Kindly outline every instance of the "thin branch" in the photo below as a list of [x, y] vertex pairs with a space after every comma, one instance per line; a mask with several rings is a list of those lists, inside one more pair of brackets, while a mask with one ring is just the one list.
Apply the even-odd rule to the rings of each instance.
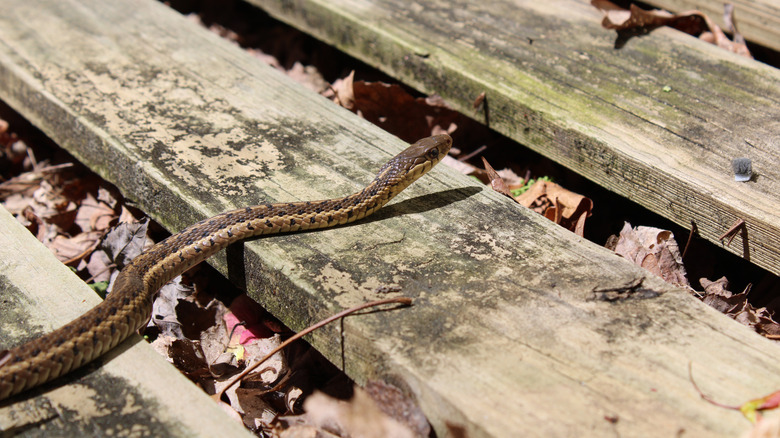
[[359, 311], [368, 308], [386, 304], [401, 304], [407, 306], [412, 305], [412, 298], [400, 297], [398, 298], [392, 298], [365, 303], [349, 309], [344, 310], [313, 325], [294, 335], [282, 343], [257, 362], [229, 381], [223, 389], [212, 397], [219, 402], [221, 402], [222, 397], [228, 389], [243, 379], [248, 374], [255, 370], [259, 366], [279, 351], [280, 351], [293, 342], [314, 331], [332, 322]]
[[738, 230], [745, 226], [745, 221], [742, 219], [738, 219], [725, 233], [717, 239], [721, 241], [727, 237], [730, 237], [725, 246], [729, 246], [731, 242], [736, 235]]
[[689, 379], [695, 389], [699, 394], [702, 399], [716, 406], [721, 407], [727, 409], [740, 411], [740, 406], [731, 406], [720, 403], [714, 400], [708, 396], [703, 393], [698, 386], [695, 381], [692, 374], [692, 363], [693, 362], [689, 361], [688, 369], [689, 373]]
[[682, 254], [682, 260], [683, 258], [684, 260], [688, 250], [693, 238], [694, 234], [698, 232], [697, 226], [695, 222], [691, 219], [691, 227], [687, 241]]

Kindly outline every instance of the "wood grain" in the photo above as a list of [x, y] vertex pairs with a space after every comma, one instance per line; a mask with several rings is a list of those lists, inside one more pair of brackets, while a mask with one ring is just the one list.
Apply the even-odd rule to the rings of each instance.
[[[668, 28], [657, 29], [645, 37], [631, 39], [620, 51], [614, 48], [615, 32], [601, 28], [601, 14], [589, 4], [573, 0], [494, 0], [487, 2], [423, 0], [408, 4], [386, 0], [295, 1], [249, 0], [273, 15], [428, 93], [438, 93], [463, 113], [473, 115], [472, 102], [483, 92], [491, 105], [489, 126], [605, 187], [689, 229], [694, 220], [701, 236], [723, 247], [717, 238], [741, 217], [747, 224], [748, 239], [724, 247], [775, 274], [780, 274], [780, 142], [780, 73], [774, 68], [743, 58]], [[750, 157], [757, 179], [748, 183], [735, 183], [731, 168], [732, 158]]]
[[[332, 230], [260, 239], [230, 249], [211, 263], [295, 330], [345, 307], [379, 297], [402, 295], [414, 298], [414, 307], [354, 316], [311, 337], [310, 342], [358, 382], [387, 379], [418, 401], [440, 436], [447, 436], [447, 423], [464, 427], [470, 436], [675, 436], [733, 436], [750, 426], [740, 415], [702, 402], [688, 380], [688, 365], [692, 360], [699, 385], [713, 398], [737, 404], [780, 386], [776, 363], [780, 348], [677, 289], [668, 286], [602, 248], [581, 239], [440, 165], [369, 220]], [[327, 198], [352, 192], [367, 183], [381, 164], [405, 146], [400, 141], [304, 89], [242, 51], [154, 1], [0, 1], [0, 96], [75, 156], [118, 186], [125, 195], [172, 231], [223, 210], [259, 202]], [[533, 124], [527, 137], [555, 135], [561, 146], [576, 133], [577, 120], [551, 122], [550, 114], [528, 113], [544, 124]], [[644, 277], [641, 290], [619, 302], [594, 300], [594, 289], [633, 284]], [[442, 79], [453, 70], [443, 62], [455, 62], [430, 49], [425, 69]], [[490, 82], [487, 76], [484, 83], [513, 91], [508, 82]], [[565, 106], [566, 102], [546, 102], [551, 107]]]

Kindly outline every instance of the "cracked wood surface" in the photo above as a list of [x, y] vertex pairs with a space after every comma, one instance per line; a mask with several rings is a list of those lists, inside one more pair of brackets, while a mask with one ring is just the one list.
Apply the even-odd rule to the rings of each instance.
[[[574, 0], [495, 0], [480, 2], [465, 0], [418, 0], [411, 4], [389, 0], [247, 0], [271, 14], [425, 92], [439, 94], [460, 111], [485, 123], [484, 112], [474, 116], [473, 101], [484, 91], [489, 105], [489, 126], [603, 186], [689, 229], [693, 220], [701, 236], [720, 246], [718, 237], [740, 218], [747, 223], [747, 243], [739, 239], [725, 248], [776, 274], [780, 274], [780, 141], [780, 72], [770, 66], [738, 56], [666, 27], [643, 37], [630, 40], [620, 51], [613, 48], [616, 32], [601, 28], [602, 14], [586, 2]], [[757, 178], [749, 183], [735, 183], [731, 169], [732, 158], [751, 157]]]
[[[594, 289], [633, 285], [647, 274], [610, 252], [581, 239], [441, 165], [368, 220], [336, 229], [259, 239], [229, 248], [210, 262], [295, 330], [347, 306], [389, 294], [414, 297], [414, 307], [351, 317], [310, 337], [312, 344], [360, 383], [376, 378], [391, 381], [418, 401], [440, 436], [447, 436], [447, 423], [463, 426], [471, 436], [604, 436], [674, 436], [733, 436], [750, 426], [740, 415], [702, 402], [688, 380], [688, 363], [693, 360], [697, 381], [706, 393], [726, 403], [740, 403], [780, 386], [776, 363], [780, 348], [653, 276], [644, 278], [641, 290], [613, 303], [595, 299]], [[247, 54], [154, 1], [0, 1], [0, 97], [173, 232], [222, 210], [259, 202], [328, 198], [349, 193], [367, 184], [381, 164], [404, 147], [400, 141], [304, 89]], [[1, 340], [13, 344], [21, 339], [16, 335]]]

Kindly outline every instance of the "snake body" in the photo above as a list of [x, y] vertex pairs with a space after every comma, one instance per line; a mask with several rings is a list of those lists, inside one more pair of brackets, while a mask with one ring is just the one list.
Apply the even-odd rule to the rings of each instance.
[[371, 183], [360, 192], [341, 198], [317, 201], [263, 204], [225, 212], [197, 223], [155, 245], [131, 261], [118, 275], [112, 291], [104, 301], [77, 319], [50, 333], [7, 351], [0, 351], [0, 400], [4, 399], [63, 375], [101, 356], [146, 324], [151, 314], [153, 297], [162, 285], [234, 242], [254, 236], [330, 227], [355, 221], [370, 215], [429, 170], [448, 153], [452, 140], [448, 135], [438, 135], [417, 141], [385, 164]]

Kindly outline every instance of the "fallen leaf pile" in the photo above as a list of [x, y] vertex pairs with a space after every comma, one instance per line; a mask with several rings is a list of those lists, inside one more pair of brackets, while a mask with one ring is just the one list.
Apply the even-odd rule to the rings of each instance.
[[606, 246], [630, 261], [672, 284], [690, 290], [705, 303], [770, 339], [780, 340], [780, 325], [774, 321], [772, 313], [764, 307], [756, 308], [748, 301], [748, 291], [736, 294], [728, 290], [728, 281], [725, 276], [713, 282], [705, 278], [700, 279], [700, 283], [704, 290], [703, 293], [695, 292], [689, 283], [677, 243], [670, 231], [656, 228], [640, 226], [634, 228], [626, 222], [619, 236], [611, 237]]
[[452, 134], [465, 117], [452, 109], [438, 96], [414, 98], [399, 85], [376, 82], [354, 81], [354, 70], [346, 78], [335, 81], [332, 87], [332, 93], [325, 93], [326, 97], [330, 96], [335, 102], [389, 132], [395, 133], [404, 140], [410, 143], [427, 136], [446, 133]]
[[[89, 256], [112, 226], [116, 224], [121, 210], [114, 195], [107, 185], [101, 186], [93, 175], [82, 168], [69, 163], [51, 166], [44, 162], [30, 164], [30, 170], [0, 183], [0, 200], [8, 211], [12, 214], [24, 225], [64, 263], [75, 267], [80, 271], [86, 270]], [[105, 266], [93, 266], [93, 272], [105, 270]], [[15, 146], [22, 141], [15, 141], [9, 149], [22, 149]]]
[[492, 189], [514, 200], [518, 203], [544, 216], [548, 219], [580, 236], [584, 236], [585, 220], [592, 214], [593, 202], [588, 198], [570, 191], [544, 177], [534, 181], [520, 178], [509, 169], [496, 172], [483, 157], [486, 176]]
[[751, 55], [743, 37], [737, 30], [733, 14], [735, 8], [730, 4], [725, 4], [724, 21], [727, 25], [727, 31], [734, 33], [734, 41], [730, 40], [718, 26], [705, 14], [695, 10], [674, 14], [661, 10], [644, 10], [631, 3], [630, 10], [623, 9], [607, 0], [591, 0], [591, 4], [605, 14], [601, 25], [605, 28], [617, 30], [618, 35], [617, 48], [621, 47], [631, 37], [648, 33], [661, 26], [668, 26], [697, 37], [719, 47], [752, 59]]
[[[262, 363], [260, 368], [244, 377], [239, 385], [230, 385], [233, 377], [278, 347], [282, 337], [291, 333], [246, 295], [239, 295], [228, 308], [216, 300], [198, 300], [199, 295], [180, 281], [175, 281], [160, 292], [169, 298], [156, 300], [151, 325], [156, 326], [160, 333], [152, 344], [158, 351], [209, 394], [214, 395], [224, 390], [234, 418], [256, 433], [279, 436], [313, 436], [414, 437], [430, 436], [430, 429], [427, 420], [420, 410], [394, 387], [380, 382], [369, 383], [365, 390], [352, 387], [353, 397], [349, 400], [335, 399], [315, 390], [313, 395], [306, 397], [316, 386], [317, 373], [311, 373], [320, 364], [310, 348], [302, 354], [278, 352]], [[338, 379], [342, 386], [350, 384]]]
[[736, 294], [728, 290], [729, 283], [725, 276], [715, 281], [711, 281], [705, 278], [700, 279], [700, 283], [704, 290], [703, 302], [711, 306], [741, 323], [752, 328], [758, 333], [770, 339], [780, 340], [780, 325], [773, 320], [773, 315], [764, 307], [756, 308], [749, 303], [747, 290]]

